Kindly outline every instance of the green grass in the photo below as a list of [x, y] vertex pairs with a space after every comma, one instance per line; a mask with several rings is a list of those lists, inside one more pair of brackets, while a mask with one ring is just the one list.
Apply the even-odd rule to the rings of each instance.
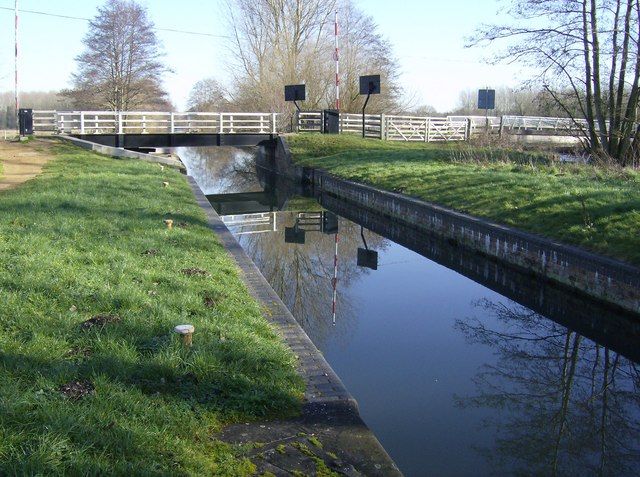
[[[255, 467], [241, 456], [243, 449], [210, 438], [226, 423], [294, 413], [299, 409], [303, 385], [295, 370], [295, 359], [264, 319], [258, 304], [250, 298], [230, 257], [211, 233], [185, 179], [172, 169], [133, 160], [113, 160], [61, 144], [41, 176], [0, 196], [0, 475], [248, 475]], [[62, 385], [75, 380], [88, 381], [96, 388], [93, 394], [74, 401], [59, 392]], [[195, 325], [193, 348], [185, 349], [172, 329], [183, 322]], [[107, 324], [101, 329], [82, 330], [81, 323], [97, 314], [117, 315], [121, 321]], [[207, 276], [189, 276], [180, 271], [191, 267], [206, 270]], [[178, 226], [169, 231], [162, 221], [168, 217]]]
[[554, 161], [551, 154], [454, 144], [402, 143], [364, 139], [354, 136], [338, 136], [303, 134], [287, 137], [294, 160], [301, 164], [322, 168], [344, 178], [403, 193], [474, 215], [585, 248], [640, 266], [640, 175], [637, 171], [606, 168], [588, 165], [563, 164]]

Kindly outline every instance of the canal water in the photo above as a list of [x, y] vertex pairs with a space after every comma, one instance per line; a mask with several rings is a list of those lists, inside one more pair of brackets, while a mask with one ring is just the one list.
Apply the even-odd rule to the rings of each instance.
[[[191, 148], [177, 151], [222, 218], [359, 403], [361, 415], [406, 476], [441, 475], [639, 475], [640, 463], [640, 331], [635, 317], [627, 316], [451, 244], [349, 206], [331, 197], [308, 198], [255, 166], [255, 150], [216, 148]], [[335, 323], [332, 311], [334, 262], [337, 266]]]

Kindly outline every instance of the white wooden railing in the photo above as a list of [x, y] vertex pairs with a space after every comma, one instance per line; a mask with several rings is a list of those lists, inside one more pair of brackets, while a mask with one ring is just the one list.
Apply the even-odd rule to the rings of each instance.
[[[442, 141], [462, 141], [468, 139], [468, 123], [467, 119], [459, 120], [452, 120], [448, 118], [444, 118], [392, 115], [371, 115], [365, 115], [365, 136], [395, 141], [421, 141], [425, 142]], [[299, 112], [298, 117], [298, 130], [307, 132], [322, 131], [322, 114], [319, 110], [310, 112]], [[340, 113], [340, 131], [344, 133], [353, 133], [362, 134], [362, 114]]]
[[156, 134], [168, 133], [175, 134], [207, 133], [212, 134], [277, 134], [277, 113], [223, 113], [179, 112], [154, 112], [132, 111], [124, 112], [102, 111], [34, 111], [34, 132], [53, 132], [63, 134]]
[[588, 128], [587, 121], [583, 119], [574, 119], [568, 118], [520, 116], [502, 116], [502, 128], [512, 130], [535, 130], [539, 131], [543, 130], [572, 131], [580, 130], [584, 128]]

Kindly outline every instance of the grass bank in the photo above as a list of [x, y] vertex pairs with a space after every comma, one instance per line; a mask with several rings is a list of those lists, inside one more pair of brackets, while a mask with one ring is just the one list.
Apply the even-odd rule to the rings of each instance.
[[589, 165], [558, 163], [551, 154], [473, 146], [466, 144], [403, 143], [363, 139], [356, 136], [340, 136], [301, 134], [287, 137], [294, 160], [298, 163], [324, 169], [341, 177], [416, 197], [480, 217], [545, 236], [635, 264], [640, 266], [640, 175], [637, 171], [612, 169]]
[[[105, 158], [62, 143], [53, 149], [55, 156], [40, 176], [13, 190], [0, 193], [0, 401], [0, 475], [248, 475], [254, 466], [239, 455], [245, 450], [210, 438], [223, 424], [296, 412], [302, 395], [302, 380], [296, 375], [294, 358], [264, 319], [258, 304], [249, 296], [230, 257], [207, 228], [205, 218], [183, 176], [173, 170], [138, 161]], [[192, 349], [183, 348], [172, 327], [184, 322], [196, 326]], [[163, 221], [172, 218], [175, 227], [169, 231]]]

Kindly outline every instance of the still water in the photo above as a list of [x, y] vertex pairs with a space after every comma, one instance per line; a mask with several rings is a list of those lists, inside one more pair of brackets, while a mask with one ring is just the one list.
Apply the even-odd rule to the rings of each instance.
[[[351, 207], [331, 197], [305, 198], [255, 167], [255, 151], [220, 148], [179, 149], [179, 154], [225, 222], [357, 400], [362, 416], [406, 476], [519, 474], [530, 475], [637, 475], [640, 471], [640, 367], [640, 331], [635, 317], [625, 316], [452, 245]], [[331, 316], [336, 235], [338, 272], [335, 325]]]

